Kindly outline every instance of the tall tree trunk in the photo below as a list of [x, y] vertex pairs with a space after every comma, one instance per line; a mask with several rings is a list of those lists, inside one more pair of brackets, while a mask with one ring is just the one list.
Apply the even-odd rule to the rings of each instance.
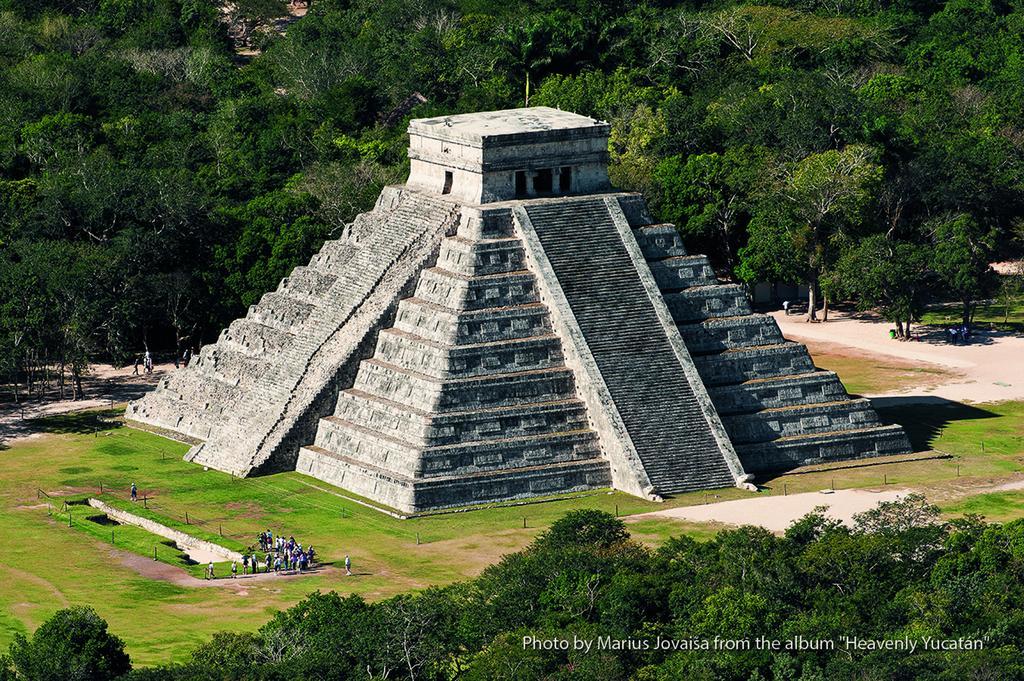
[[828, 322], [829, 303], [829, 299], [827, 293], [822, 292], [822, 297], [823, 302], [822, 315], [822, 322]]
[[817, 303], [817, 294], [818, 276], [817, 272], [812, 272], [810, 278], [808, 285], [808, 300], [807, 321], [812, 322], [817, 321], [816, 309]]

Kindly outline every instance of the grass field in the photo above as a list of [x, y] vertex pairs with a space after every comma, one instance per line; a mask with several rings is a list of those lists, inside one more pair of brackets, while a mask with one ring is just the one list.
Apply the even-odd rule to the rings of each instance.
[[[398, 520], [338, 496], [340, 491], [295, 473], [241, 480], [182, 461], [187, 446], [118, 424], [111, 413], [89, 412], [40, 420], [36, 437], [14, 441], [3, 453], [0, 524], [5, 530], [5, 560], [0, 561], [0, 650], [17, 632], [32, 629], [55, 610], [69, 604], [92, 604], [126, 642], [135, 662], [145, 665], [177, 659], [219, 629], [256, 629], [275, 611], [318, 589], [360, 593], [371, 599], [473, 576], [503, 554], [523, 547], [540, 531], [571, 508], [597, 508], [626, 515], [680, 505], [736, 498], [749, 493], [734, 489], [683, 495], [664, 504], [649, 503], [624, 494], [600, 492], [579, 498]], [[969, 502], [1003, 520], [1021, 514], [1014, 495], [963, 501], [963, 490], [1024, 469], [1024, 402], [970, 407], [954, 404], [898, 406], [885, 410], [882, 417], [908, 423], [917, 450], [934, 448], [956, 455], [954, 459], [884, 463], [784, 476], [762, 481], [765, 494], [818, 490], [833, 484], [837, 487], [877, 486], [883, 483], [920, 486], [947, 503], [950, 513], [972, 512]], [[179, 565], [198, 576], [201, 566], [188, 567], [179, 552], [141, 529], [88, 522], [94, 510], [74, 506], [72, 528], [60, 512], [61, 500], [101, 495], [105, 500], [232, 547], [250, 544], [259, 530], [267, 528], [315, 545], [321, 558], [331, 564], [351, 554], [356, 575], [350, 578], [331, 566], [313, 576], [189, 583], [185, 574], [165, 565]], [[682, 531], [706, 539], [719, 528], [645, 518], [629, 525], [635, 537], [653, 546]], [[147, 498], [146, 509], [126, 500], [132, 481]], [[153, 546], [158, 546], [159, 564], [152, 564]], [[167, 579], [167, 570], [181, 578]]]
[[[1019, 333], [1024, 332], [1024, 296], [1009, 301], [1008, 305], [998, 301], [977, 307], [974, 317], [975, 324], [982, 325], [987, 327], [991, 325], [1000, 330]], [[939, 306], [934, 306], [922, 315], [921, 323], [940, 326], [955, 325], [962, 323], [962, 306], [954, 304], [947, 304]]]

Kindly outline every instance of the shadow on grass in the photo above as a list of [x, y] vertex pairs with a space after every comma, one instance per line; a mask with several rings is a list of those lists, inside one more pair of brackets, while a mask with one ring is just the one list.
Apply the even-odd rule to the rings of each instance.
[[932, 450], [935, 441], [945, 427], [955, 421], [975, 420], [998, 417], [1000, 415], [978, 407], [937, 397], [893, 397], [872, 399], [872, 404], [877, 411], [882, 422], [886, 424], [899, 424], [904, 428], [915, 452]]
[[117, 429], [123, 426], [122, 422], [113, 419], [120, 415], [118, 410], [103, 410], [74, 412], [70, 413], [28, 420], [28, 425], [31, 432], [36, 432], [52, 434], [89, 434], [102, 431]]

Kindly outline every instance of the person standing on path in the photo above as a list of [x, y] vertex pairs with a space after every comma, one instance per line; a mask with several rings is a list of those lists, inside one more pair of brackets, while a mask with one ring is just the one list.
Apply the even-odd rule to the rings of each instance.
[[207, 572], [206, 579], [210, 580], [214, 579], [214, 564], [211, 559], [207, 568]]
[[234, 579], [237, 577], [237, 563], [234, 561], [232, 561], [231, 568], [231, 578]]
[[347, 576], [352, 576], [351, 567], [351, 560], [349, 555], [345, 555], [345, 567]]
[[133, 481], [130, 488], [130, 497], [133, 502], [137, 501], [137, 486]]
[[141, 361], [141, 355], [136, 355], [134, 363], [134, 370], [133, 375], [137, 376], [140, 372], [139, 373], [139, 368]]

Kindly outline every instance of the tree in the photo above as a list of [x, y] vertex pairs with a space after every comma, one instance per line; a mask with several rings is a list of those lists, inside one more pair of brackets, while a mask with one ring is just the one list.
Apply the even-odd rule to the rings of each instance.
[[911, 339], [911, 325], [922, 313], [930, 286], [934, 283], [930, 251], [926, 246], [904, 241], [893, 241], [878, 233], [844, 248], [833, 270], [823, 283], [825, 289], [834, 297], [842, 296], [855, 299], [860, 310], [877, 309], [887, 321], [895, 322], [897, 338]]
[[737, 251], [742, 243], [742, 230], [749, 217], [750, 203], [759, 177], [766, 168], [763, 150], [740, 148], [721, 153], [696, 154], [685, 157], [678, 155], [666, 158], [659, 162], [654, 172], [655, 185], [658, 191], [651, 199], [662, 219], [674, 223], [684, 236], [708, 245], [722, 257], [730, 272], [734, 271], [738, 263]]
[[969, 215], [963, 214], [938, 218], [928, 223], [925, 227], [933, 242], [933, 265], [943, 287], [962, 304], [962, 322], [965, 327], [971, 325], [978, 300], [993, 292], [996, 285], [995, 275], [989, 264], [995, 240], [995, 232], [981, 225]]
[[56, 612], [29, 639], [19, 633], [10, 647], [11, 659], [19, 677], [35, 681], [110, 681], [130, 671], [131, 665], [122, 640], [108, 631], [106, 622], [91, 608], [78, 606]]
[[[778, 196], [800, 222], [801, 232], [795, 241], [805, 262], [806, 280], [808, 284], [808, 321], [817, 321], [817, 298], [821, 277], [831, 263], [833, 237], [847, 228], [858, 223], [873, 198], [873, 193], [882, 177], [882, 168], [876, 164], [874, 151], [866, 146], [852, 145], [842, 150], [833, 150], [812, 154], [799, 161], [784, 175]], [[822, 318], [827, 322], [828, 300], [825, 296]]]
[[570, 512], [552, 524], [550, 528], [535, 541], [537, 547], [554, 549], [578, 546], [609, 547], [627, 540], [629, 536], [622, 521], [606, 512], [594, 510], [581, 510]]

